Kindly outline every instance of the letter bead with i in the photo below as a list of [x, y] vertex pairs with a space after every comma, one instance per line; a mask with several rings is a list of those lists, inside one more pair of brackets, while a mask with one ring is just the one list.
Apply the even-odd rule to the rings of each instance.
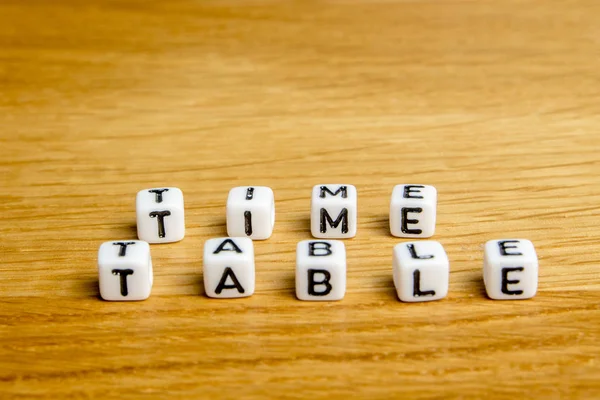
[[408, 184], [396, 185], [393, 190], [390, 205], [390, 213], [389, 218], [391, 234], [396, 237], [413, 238], [427, 238], [433, 236], [435, 232], [436, 220], [437, 194], [435, 187], [426, 185]]
[[489, 241], [485, 244], [483, 274], [487, 295], [493, 300], [507, 300], [528, 299], [534, 297], [537, 291], [538, 281], [538, 258], [534, 246], [531, 241], [524, 239], [502, 239]]
[[235, 298], [252, 296], [255, 289], [255, 270], [254, 249], [252, 240], [244, 237], [225, 237], [207, 240], [204, 245], [203, 272], [205, 292], [208, 297], [215, 298]]
[[338, 239], [352, 238], [356, 236], [357, 226], [357, 191], [355, 186], [347, 184], [321, 184], [313, 187], [311, 201], [311, 233], [315, 238]]
[[409, 243], [401, 243], [396, 245], [393, 250], [393, 279], [399, 300], [406, 302], [422, 302], [442, 299], [447, 296], [449, 283], [449, 260], [443, 246], [438, 241], [421, 241]]
[[296, 295], [299, 300], [312, 301], [334, 301], [343, 299], [346, 288], [346, 252], [343, 242], [336, 240], [306, 240], [298, 243], [296, 257]]
[[179, 188], [171, 187], [166, 188], [157, 188], [141, 190], [137, 193], [136, 200], [136, 210], [138, 238], [149, 243], [168, 243], [180, 241], [185, 237], [185, 230], [184, 201], [182, 192]]
[[101, 297], [105, 300], [112, 301], [134, 301], [147, 299], [150, 295], [153, 282], [153, 270], [149, 243], [142, 241], [121, 240], [105, 242], [99, 247], [98, 256], [99, 288]]
[[261, 186], [250, 186], [246, 187], [235, 187], [231, 189], [228, 195], [226, 207], [227, 231], [228, 235], [234, 237], [247, 237], [253, 240], [264, 240], [269, 238], [272, 234], [275, 222], [275, 207], [274, 194], [272, 188]]

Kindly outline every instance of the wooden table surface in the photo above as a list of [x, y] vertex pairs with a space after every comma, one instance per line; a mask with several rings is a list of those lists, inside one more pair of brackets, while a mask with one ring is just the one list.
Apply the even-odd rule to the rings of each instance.
[[[332, 1], [328, 2], [228, 1], [37, 1], [5, 0], [0, 3], [0, 230], [0, 397], [5, 398], [290, 398], [600, 398], [600, 258], [598, 242], [600, 219], [600, 1]], [[142, 188], [177, 185], [186, 193], [187, 235], [183, 242], [151, 246], [156, 273], [152, 297], [132, 304], [99, 300], [96, 261], [98, 245], [106, 240], [135, 238], [134, 194]], [[439, 302], [412, 304], [398, 302], [392, 282], [391, 251], [400, 239], [389, 236], [388, 210], [392, 186], [401, 183], [435, 184], [439, 193], [437, 233], [451, 260], [449, 297]], [[332, 181], [355, 184], [359, 193], [358, 237], [348, 241], [348, 287], [344, 301], [317, 304], [294, 299], [295, 243], [310, 238], [308, 218], [311, 186]], [[237, 185], [268, 185], [276, 192], [277, 221], [272, 239], [255, 243], [257, 291], [251, 298], [231, 300], [206, 299], [202, 285], [202, 245], [207, 238], [225, 236], [225, 203], [228, 190]], [[486, 299], [482, 278], [482, 247], [485, 240], [518, 236], [534, 241], [540, 258], [539, 292], [533, 300], [500, 302]]]

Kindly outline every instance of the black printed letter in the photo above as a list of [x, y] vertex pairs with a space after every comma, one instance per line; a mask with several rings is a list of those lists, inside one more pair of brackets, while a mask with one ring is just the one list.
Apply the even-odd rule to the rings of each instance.
[[523, 255], [522, 253], [518, 252], [513, 253], [509, 253], [508, 254], [507, 249], [515, 249], [519, 247], [515, 246], [511, 246], [513, 245], [508, 246], [505, 244], [510, 243], [521, 243], [517, 240], [506, 240], [504, 241], [500, 241], [499, 240], [498, 245], [500, 249], [500, 254], [503, 256], [519, 256]]
[[127, 248], [129, 245], [133, 245], [136, 243], [134, 242], [114, 242], [113, 245], [120, 246], [118, 257], [125, 257], [126, 255]]
[[120, 291], [122, 296], [128, 296], [127, 276], [135, 273], [132, 269], [113, 269], [112, 272], [113, 275], [119, 275], [120, 277]]
[[347, 198], [347, 186], [340, 186], [337, 191], [333, 192], [329, 190], [330, 189], [326, 186], [320, 186], [320, 193], [319, 197], [321, 198], [325, 198], [326, 196], [326, 192], [333, 196], [337, 196], [341, 191], [341, 197], [343, 198]]
[[158, 203], [162, 203], [163, 199], [163, 197], [162, 193], [167, 191], [170, 190], [166, 188], [164, 189], [153, 189], [148, 191], [151, 193], [155, 193], [155, 202]]
[[[327, 270], [313, 269], [308, 269], [308, 291], [309, 295], [316, 296], [325, 296], [329, 294], [332, 290], [332, 286], [329, 282], [331, 275]], [[324, 278], [322, 281], [315, 281], [315, 274], [323, 274]], [[315, 286], [321, 286], [321, 285], [325, 286], [325, 290], [319, 292], [315, 291]]]
[[403, 196], [404, 198], [408, 198], [423, 199], [423, 197], [421, 196], [412, 196], [411, 193], [422, 193], [418, 190], [411, 190], [414, 188], [424, 188], [424, 186], [420, 185], [405, 185], [404, 188]]
[[[245, 291], [241, 285], [233, 271], [230, 267], [226, 267], [224, 271], [220, 281], [215, 291], [216, 294], [221, 294], [223, 289], [233, 289], [233, 288], [237, 289], [239, 293], [244, 293]], [[227, 285], [226, 282], [228, 277], [230, 277], [233, 283], [232, 285]]]
[[434, 255], [418, 255], [415, 248], [413, 244], [408, 244], [407, 246], [411, 255], [412, 258], [415, 259], [430, 259], [434, 258]]
[[413, 272], [413, 296], [415, 297], [428, 296], [432, 296], [436, 295], [434, 290], [422, 291], [420, 289], [420, 272], [418, 269]]
[[170, 211], [154, 211], [148, 215], [152, 218], [157, 218], [158, 226], [158, 234], [159, 238], [164, 238], [166, 235], [164, 223], [164, 217], [172, 215]]
[[[326, 242], [309, 242], [309, 256], [327, 256], [332, 254], [331, 248], [331, 244], [330, 244]], [[322, 246], [317, 246], [320, 245]]]
[[[237, 253], [242, 253], [242, 250], [237, 246], [233, 240], [228, 238], [221, 243], [213, 253], [213, 254], [217, 254], [221, 252], [222, 251], [234, 251]], [[224, 247], [228, 244], [232, 245], [231, 246], [231, 247], [226, 248]]]
[[502, 268], [502, 280], [501, 289], [502, 293], [509, 295], [519, 295], [523, 294], [523, 290], [509, 290], [508, 287], [509, 284], [517, 284], [521, 281], [517, 280], [508, 280], [508, 273], [515, 271], [522, 271], [525, 269], [522, 267], [515, 267], [513, 268]]
[[251, 236], [252, 234], [252, 215], [250, 211], [246, 211], [244, 212], [245, 226], [245, 233], [247, 236]]
[[413, 234], [417, 235], [422, 233], [422, 229], [409, 229], [407, 224], [415, 224], [419, 223], [419, 220], [413, 219], [408, 219], [408, 213], [420, 213], [423, 211], [422, 208], [401, 208], [401, 229], [403, 233], [408, 234]]
[[348, 233], [348, 212], [347, 208], [343, 208], [335, 221], [331, 217], [325, 208], [321, 208], [320, 213], [320, 233], [326, 233], [327, 229], [327, 223], [329, 223], [332, 228], [337, 228], [341, 222], [342, 225], [341, 228], [341, 233], [344, 234]]

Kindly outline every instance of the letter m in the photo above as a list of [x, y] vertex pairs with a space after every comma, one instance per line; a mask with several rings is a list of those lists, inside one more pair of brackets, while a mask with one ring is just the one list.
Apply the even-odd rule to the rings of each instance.
[[320, 233], [326, 233], [328, 224], [334, 229], [338, 227], [341, 222], [341, 233], [344, 234], [348, 233], [348, 212], [347, 208], [343, 208], [339, 215], [337, 217], [335, 222], [331, 217], [325, 208], [320, 208]]
[[333, 192], [326, 186], [320, 186], [320, 193], [319, 197], [321, 198], [325, 198], [327, 193], [328, 193], [332, 196], [337, 196], [340, 192], [342, 198], [347, 198], [347, 186], [341, 186], [334, 192]]

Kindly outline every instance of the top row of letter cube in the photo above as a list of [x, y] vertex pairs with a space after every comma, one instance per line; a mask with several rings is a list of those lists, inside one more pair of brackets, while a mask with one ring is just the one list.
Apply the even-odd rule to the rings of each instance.
[[[184, 199], [180, 189], [173, 187], [141, 190], [137, 195], [136, 203], [138, 239], [152, 243], [177, 242], [185, 237]], [[322, 184], [313, 187], [311, 201], [311, 234], [317, 238], [353, 238], [357, 233], [357, 191], [354, 185], [336, 184]], [[235, 187], [229, 192], [226, 211], [228, 235], [232, 237], [247, 237], [254, 240], [268, 239], [272, 234], [275, 221], [275, 203], [272, 188], [259, 186], [249, 187]], [[433, 236], [436, 222], [437, 191], [433, 186], [404, 184], [395, 186], [392, 193], [389, 218], [391, 234], [396, 237], [425, 238]]]

